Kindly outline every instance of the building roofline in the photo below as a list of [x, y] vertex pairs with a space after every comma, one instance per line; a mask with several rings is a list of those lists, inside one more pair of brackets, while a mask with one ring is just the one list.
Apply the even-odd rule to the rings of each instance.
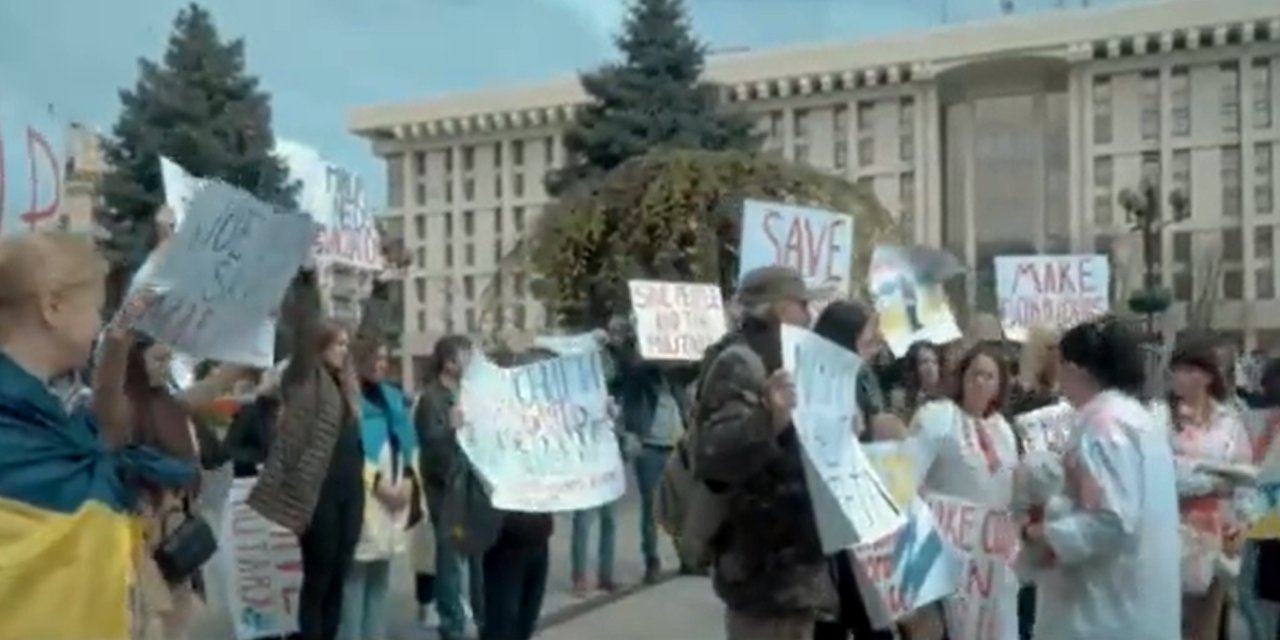
[[[1280, 8], [1260, 0], [1161, 0], [1103, 8], [1045, 11], [878, 36], [848, 42], [812, 44], [721, 54], [708, 57], [706, 78], [724, 86], [729, 101], [747, 101], [928, 79], [938, 67], [1012, 53], [1049, 54], [1077, 60], [1151, 54], [1203, 46], [1218, 46], [1261, 39], [1280, 40]], [[349, 110], [348, 125], [353, 132], [371, 138], [397, 138], [442, 135], [553, 124], [571, 118], [577, 106], [588, 100], [575, 74], [540, 83], [463, 92], [417, 101], [361, 106]]]

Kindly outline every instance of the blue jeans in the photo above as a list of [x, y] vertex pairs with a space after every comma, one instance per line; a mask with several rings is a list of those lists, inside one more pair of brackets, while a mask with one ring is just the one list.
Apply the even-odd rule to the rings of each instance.
[[601, 524], [597, 560], [597, 578], [600, 583], [608, 584], [613, 582], [613, 567], [615, 543], [615, 534], [614, 505], [610, 503], [594, 509], [578, 511], [573, 514], [571, 542], [571, 572], [574, 582], [585, 579], [588, 560], [588, 547], [592, 517], [598, 513]]
[[358, 561], [353, 563], [344, 585], [341, 619], [338, 634], [339, 640], [387, 640], [387, 597], [390, 575], [390, 559], [366, 562]]
[[641, 449], [634, 463], [641, 502], [640, 519], [641, 547], [646, 571], [655, 571], [660, 568], [660, 557], [658, 551], [658, 536], [654, 513], [654, 495], [659, 484], [668, 459], [672, 451], [672, 447], [664, 447], [645, 445]]
[[435, 599], [440, 621], [440, 640], [459, 640], [465, 637], [467, 626], [466, 612], [462, 604], [462, 585], [464, 566], [467, 573], [468, 588], [472, 611], [477, 627], [483, 624], [484, 613], [482, 568], [478, 558], [462, 556], [450, 543], [447, 532], [441, 531], [437, 524], [436, 536], [437, 554], [436, 560]]

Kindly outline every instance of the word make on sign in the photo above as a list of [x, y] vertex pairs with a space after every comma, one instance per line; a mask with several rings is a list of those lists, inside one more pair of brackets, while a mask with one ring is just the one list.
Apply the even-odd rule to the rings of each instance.
[[995, 259], [999, 303], [1002, 323], [1006, 332], [1020, 340], [1030, 326], [1043, 325], [1053, 328], [1064, 329], [1107, 312], [1109, 308], [1109, 263], [1104, 255], [1073, 255], [1069, 256], [1000, 256]]
[[986, 507], [948, 496], [933, 495], [928, 499], [938, 530], [953, 545], [968, 556], [959, 591], [946, 602], [948, 636], [955, 640], [1001, 640], [1017, 637], [1016, 593], [1019, 583], [1011, 564], [1019, 549], [1017, 529], [1008, 511]]
[[641, 357], [651, 360], [696, 361], [701, 359], [706, 349], [722, 337], [726, 331], [726, 321], [721, 291], [717, 285], [633, 280], [628, 283], [635, 320], [638, 345]]
[[850, 216], [814, 208], [747, 200], [743, 204], [742, 235], [739, 277], [755, 268], [772, 265], [782, 265], [794, 268], [801, 274], [810, 289], [829, 291], [835, 296], [850, 294], [854, 230], [853, 220]]
[[228, 604], [238, 640], [287, 635], [297, 629], [297, 603], [302, 581], [302, 568], [298, 540], [292, 533], [270, 522], [249, 507], [246, 501], [256, 479], [247, 478], [234, 480], [221, 528], [223, 574], [227, 581]]

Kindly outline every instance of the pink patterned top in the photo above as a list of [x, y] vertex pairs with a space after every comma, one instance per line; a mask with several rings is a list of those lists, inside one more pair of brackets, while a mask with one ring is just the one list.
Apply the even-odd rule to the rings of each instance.
[[1198, 419], [1185, 405], [1178, 405], [1178, 421], [1171, 421], [1174, 452], [1180, 463], [1179, 482], [1180, 510], [1183, 523], [1219, 539], [1234, 534], [1245, 525], [1245, 518], [1233, 504], [1233, 492], [1214, 476], [1185, 468], [1198, 461], [1210, 461], [1246, 465], [1253, 464], [1252, 445], [1249, 435], [1238, 412], [1224, 404], [1214, 403], [1207, 420]]

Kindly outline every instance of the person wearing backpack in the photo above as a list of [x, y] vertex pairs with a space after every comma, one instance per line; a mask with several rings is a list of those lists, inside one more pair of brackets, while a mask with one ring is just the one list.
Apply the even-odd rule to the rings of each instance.
[[739, 329], [707, 359], [695, 407], [693, 428], [687, 445], [696, 497], [704, 488], [714, 497], [700, 501], [718, 506], [719, 521], [684, 527], [682, 534], [703, 536], [712, 567], [714, 589], [726, 606], [726, 633], [728, 640], [809, 640], [819, 616], [835, 612], [839, 604], [821, 545], [806, 484], [800, 444], [789, 416], [795, 404], [795, 389], [788, 375], [781, 370], [780, 325], [809, 326], [811, 295], [797, 271], [786, 267], [771, 266], [749, 271], [740, 282], [738, 297], [744, 315]]

